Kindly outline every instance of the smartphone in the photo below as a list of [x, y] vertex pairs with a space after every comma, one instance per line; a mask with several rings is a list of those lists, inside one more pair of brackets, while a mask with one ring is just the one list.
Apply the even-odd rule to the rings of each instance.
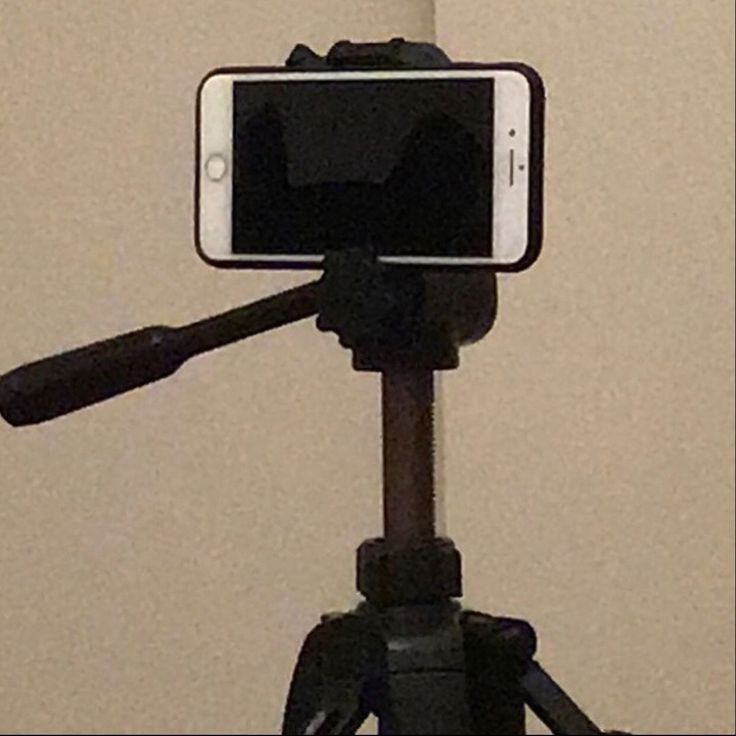
[[398, 265], [453, 267], [485, 267], [500, 271], [519, 271], [532, 264], [540, 252], [542, 231], [543, 113], [545, 92], [539, 75], [524, 64], [458, 65], [448, 69], [307, 71], [262, 68], [213, 70], [202, 80], [197, 93], [195, 236], [198, 252], [209, 264], [222, 267], [319, 268], [326, 252], [347, 248], [369, 248], [381, 262]]

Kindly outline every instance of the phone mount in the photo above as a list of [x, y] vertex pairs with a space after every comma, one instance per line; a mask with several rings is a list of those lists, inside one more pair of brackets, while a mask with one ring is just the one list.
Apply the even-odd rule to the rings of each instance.
[[[381, 265], [367, 248], [327, 254], [322, 279], [181, 328], [150, 327], [20, 367], [0, 378], [0, 414], [14, 427], [45, 421], [171, 375], [190, 357], [316, 314], [318, 329], [337, 333], [341, 345], [352, 351], [354, 369], [382, 373], [384, 536], [364, 542], [357, 552], [357, 588], [366, 600], [350, 613], [325, 616], [304, 642], [292, 679], [283, 722], [283, 734], [354, 734], [370, 713], [377, 715], [380, 734], [525, 734], [525, 704], [556, 734], [602, 734], [534, 659], [537, 636], [528, 622], [463, 610], [455, 599], [462, 595], [461, 558], [451, 540], [436, 537], [433, 468], [433, 371], [458, 368], [460, 347], [480, 339], [492, 329], [497, 307], [495, 275], [486, 271], [434, 271]], [[442, 68], [452, 64], [438, 47], [395, 39], [387, 43], [355, 44], [345, 41], [336, 44], [324, 58], [299, 44], [287, 59], [287, 67], [307, 69]]]

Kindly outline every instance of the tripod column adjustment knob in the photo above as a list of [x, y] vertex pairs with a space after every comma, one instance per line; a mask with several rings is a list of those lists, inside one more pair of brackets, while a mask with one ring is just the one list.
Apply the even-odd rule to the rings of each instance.
[[359, 591], [371, 603], [381, 606], [410, 605], [420, 603], [430, 603], [462, 596], [461, 555], [451, 540], [444, 538], [430, 539], [409, 547], [391, 548], [382, 537], [365, 541], [359, 548], [357, 556], [357, 586]]

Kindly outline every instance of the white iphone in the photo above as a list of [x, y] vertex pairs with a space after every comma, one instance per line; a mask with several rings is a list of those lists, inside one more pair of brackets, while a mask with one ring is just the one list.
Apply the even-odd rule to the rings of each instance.
[[544, 90], [540, 77], [527, 65], [510, 63], [493, 65], [459, 65], [446, 69], [420, 70], [301, 71], [278, 69], [218, 69], [207, 75], [198, 88], [195, 235], [198, 251], [209, 264], [228, 267], [319, 268], [326, 252], [347, 248], [369, 248], [385, 264], [445, 267], [486, 267], [501, 271], [518, 271], [532, 264], [541, 248]]

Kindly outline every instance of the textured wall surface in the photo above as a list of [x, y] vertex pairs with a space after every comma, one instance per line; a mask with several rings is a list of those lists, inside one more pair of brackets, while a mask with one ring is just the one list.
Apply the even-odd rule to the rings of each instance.
[[[434, 37], [457, 59], [525, 59], [540, 69], [549, 87], [546, 249], [532, 272], [501, 281], [499, 321], [488, 339], [464, 352], [461, 370], [443, 377], [443, 457], [447, 530], [465, 553], [467, 604], [487, 611], [528, 617], [541, 635], [540, 659], [601, 724], [659, 733], [733, 731], [734, 475], [733, 9], [730, 2], [577, 2], [381, 1], [117, 2], [0, 1], [0, 372], [43, 355], [147, 324], [180, 324], [307, 280], [306, 275], [217, 272], [198, 260], [191, 241], [194, 89], [207, 69], [226, 64], [279, 63], [298, 40], [324, 50], [337, 38]], [[303, 323], [193, 361], [172, 379], [46, 425], [16, 431], [0, 425], [0, 732], [275, 732], [299, 643], [322, 611], [353, 604], [353, 549], [380, 529], [378, 379], [353, 373], [336, 340]]]

